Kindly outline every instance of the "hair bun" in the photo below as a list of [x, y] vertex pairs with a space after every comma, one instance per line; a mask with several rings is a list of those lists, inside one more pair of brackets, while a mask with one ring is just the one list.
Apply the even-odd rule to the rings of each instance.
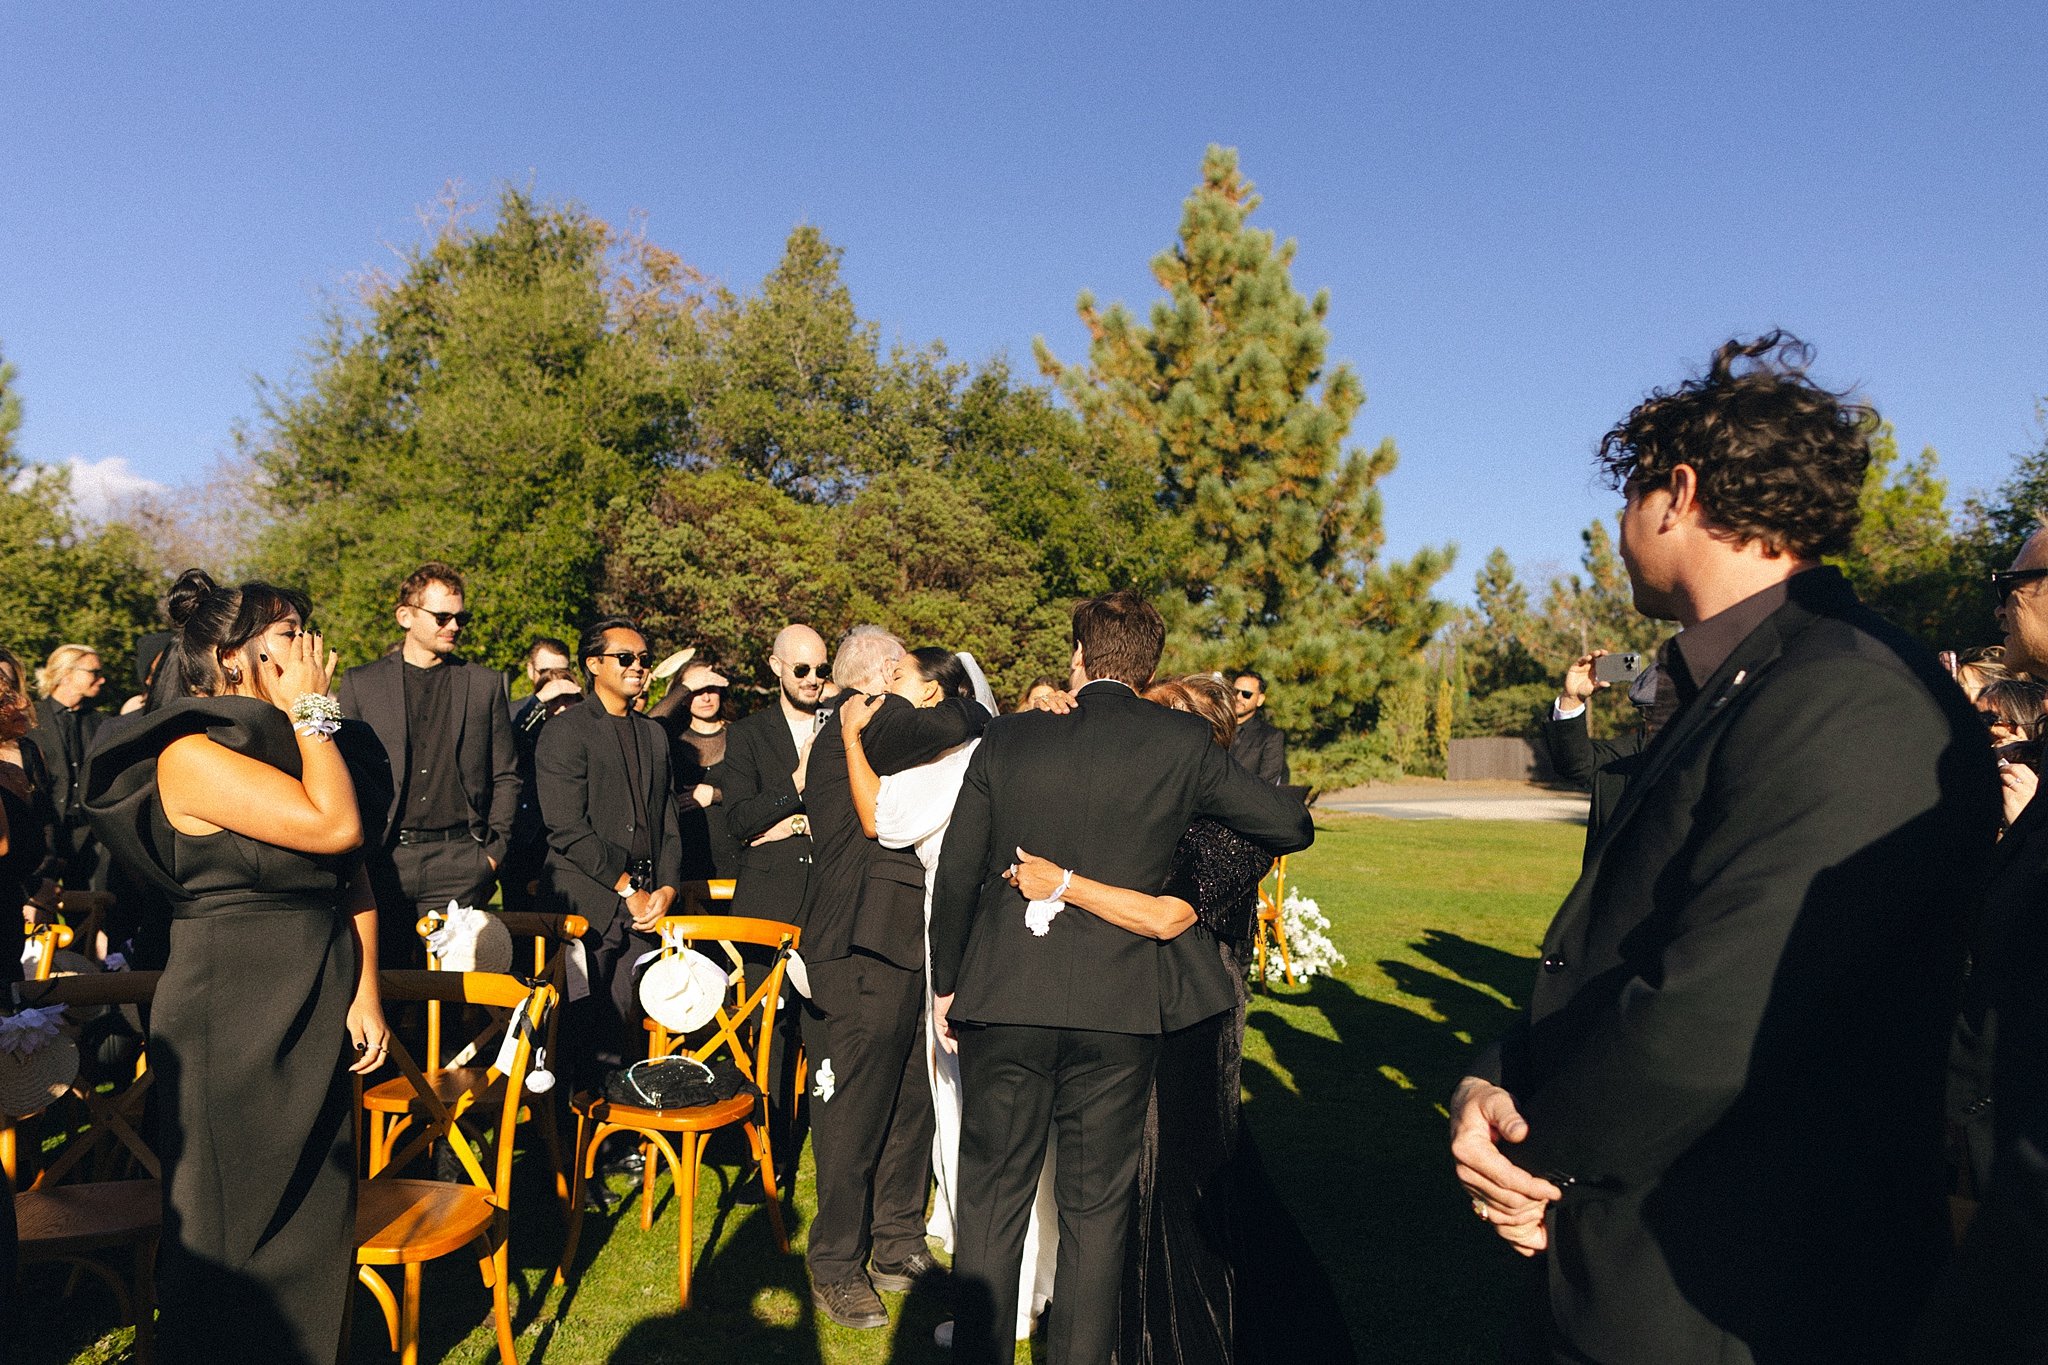
[[166, 611], [171, 624], [181, 630], [192, 614], [206, 599], [218, 590], [217, 585], [205, 571], [192, 567], [181, 574], [169, 592], [166, 603]]

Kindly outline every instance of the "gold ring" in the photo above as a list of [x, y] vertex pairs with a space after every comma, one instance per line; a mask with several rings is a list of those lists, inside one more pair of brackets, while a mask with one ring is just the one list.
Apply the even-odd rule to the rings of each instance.
[[1491, 1222], [1489, 1208], [1482, 1200], [1474, 1199], [1473, 1204], [1474, 1212], [1484, 1221]]

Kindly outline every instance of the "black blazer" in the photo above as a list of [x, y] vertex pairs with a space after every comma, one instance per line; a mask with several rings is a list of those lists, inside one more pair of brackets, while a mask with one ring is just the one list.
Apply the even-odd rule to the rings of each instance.
[[1021, 713], [992, 720], [971, 761], [944, 843], [935, 884], [931, 931], [933, 989], [939, 995], [956, 994], [953, 1019], [1150, 1035], [1173, 1030], [1235, 1006], [1237, 990], [1211, 940], [1192, 930], [1164, 943], [1128, 932], [1070, 906], [1041, 938], [1026, 927], [1024, 897], [1000, 878], [1019, 847], [1101, 882], [1156, 894], [1165, 884], [1180, 840], [1195, 816], [1207, 815], [1279, 855], [1305, 848], [1314, 840], [1312, 819], [1298, 795], [1261, 781], [1232, 760], [1200, 718], [1147, 702], [1118, 682], [1098, 681], [1083, 687], [1073, 714]]
[[[925, 959], [925, 870], [912, 849], [887, 849], [865, 836], [851, 796], [839, 716], [835, 710], [813, 743], [805, 795], [812, 823], [816, 860], [802, 907], [803, 955], [807, 963], [845, 958], [856, 947], [908, 969], [922, 966]], [[923, 710], [890, 694], [862, 734], [863, 751], [878, 776], [919, 766], [979, 734], [989, 718], [980, 704], [953, 698]]]
[[1554, 770], [1560, 778], [1585, 788], [1591, 793], [1588, 823], [1587, 850], [1591, 849], [1622, 798], [1628, 783], [1642, 767], [1644, 745], [1640, 729], [1611, 740], [1590, 739], [1587, 711], [1563, 720], [1551, 719], [1549, 704], [1545, 706], [1541, 732]]
[[[48, 768], [52, 801], [60, 828], [84, 829], [87, 823], [86, 815], [77, 798], [77, 788], [82, 779], [82, 764], [75, 767], [65, 753], [59, 734], [58, 712], [64, 710], [51, 699], [38, 697], [34, 702], [38, 727], [31, 733]], [[81, 756], [89, 752], [107, 716], [88, 707], [78, 713], [81, 737]]]
[[[470, 830], [493, 863], [504, 864], [522, 793], [517, 753], [504, 687], [498, 674], [482, 666], [450, 661], [439, 666], [461, 670], [463, 706], [456, 746], [461, 785], [471, 809]], [[345, 715], [368, 723], [385, 747], [394, 775], [408, 771], [409, 743], [401, 655], [395, 652], [345, 672], [335, 692]], [[384, 821], [387, 842], [396, 839], [405, 782], [397, 781]]]
[[1508, 1157], [1567, 1186], [1550, 1215], [1545, 1309], [1558, 1357], [1679, 1364], [1892, 1360], [1929, 1290], [1947, 1245], [1942, 1146], [1942, 1077], [1961, 959], [1961, 934], [1998, 821], [1998, 789], [1981, 723], [1929, 653], [1861, 606], [1835, 569], [1816, 569], [1793, 578], [1786, 603], [1752, 632], [1655, 739], [1546, 936], [1525, 1020], [1474, 1069], [1508, 1086], [1531, 1129]]
[[1267, 719], [1262, 709], [1254, 712], [1248, 720], [1237, 727], [1230, 749], [1231, 756], [1260, 779], [1278, 785], [1286, 785], [1289, 780], [1285, 735]]
[[668, 736], [657, 723], [641, 715], [631, 716], [641, 762], [642, 791], [636, 804], [625, 759], [601, 702], [594, 694], [545, 722], [534, 754], [542, 817], [547, 827], [548, 847], [544, 886], [588, 920], [594, 933], [602, 936], [623, 904], [615, 886], [629, 867], [635, 823], [644, 815], [648, 822], [656, 885], [681, 889], [681, 847], [674, 808], [669, 796]]
[[729, 904], [731, 914], [789, 922], [797, 921], [812, 868], [813, 839], [802, 834], [756, 847], [749, 842], [788, 816], [805, 810], [804, 800], [793, 783], [799, 756], [778, 700], [728, 727], [722, 807], [712, 815], [722, 815], [739, 852], [735, 897]]

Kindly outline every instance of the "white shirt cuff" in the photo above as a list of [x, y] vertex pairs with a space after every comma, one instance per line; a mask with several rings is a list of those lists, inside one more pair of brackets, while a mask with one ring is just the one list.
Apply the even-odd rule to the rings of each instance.
[[1585, 713], [1586, 709], [1585, 703], [1581, 703], [1568, 710], [1564, 708], [1560, 701], [1554, 700], [1551, 712], [1551, 720], [1556, 721], [1561, 721], [1573, 719]]

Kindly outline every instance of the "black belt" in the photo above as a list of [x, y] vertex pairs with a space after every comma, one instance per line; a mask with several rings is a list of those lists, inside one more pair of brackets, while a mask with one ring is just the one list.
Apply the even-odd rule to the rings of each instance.
[[468, 839], [473, 837], [467, 826], [442, 829], [400, 829], [397, 834], [396, 842], [400, 845], [407, 845], [451, 841], [459, 839]]

